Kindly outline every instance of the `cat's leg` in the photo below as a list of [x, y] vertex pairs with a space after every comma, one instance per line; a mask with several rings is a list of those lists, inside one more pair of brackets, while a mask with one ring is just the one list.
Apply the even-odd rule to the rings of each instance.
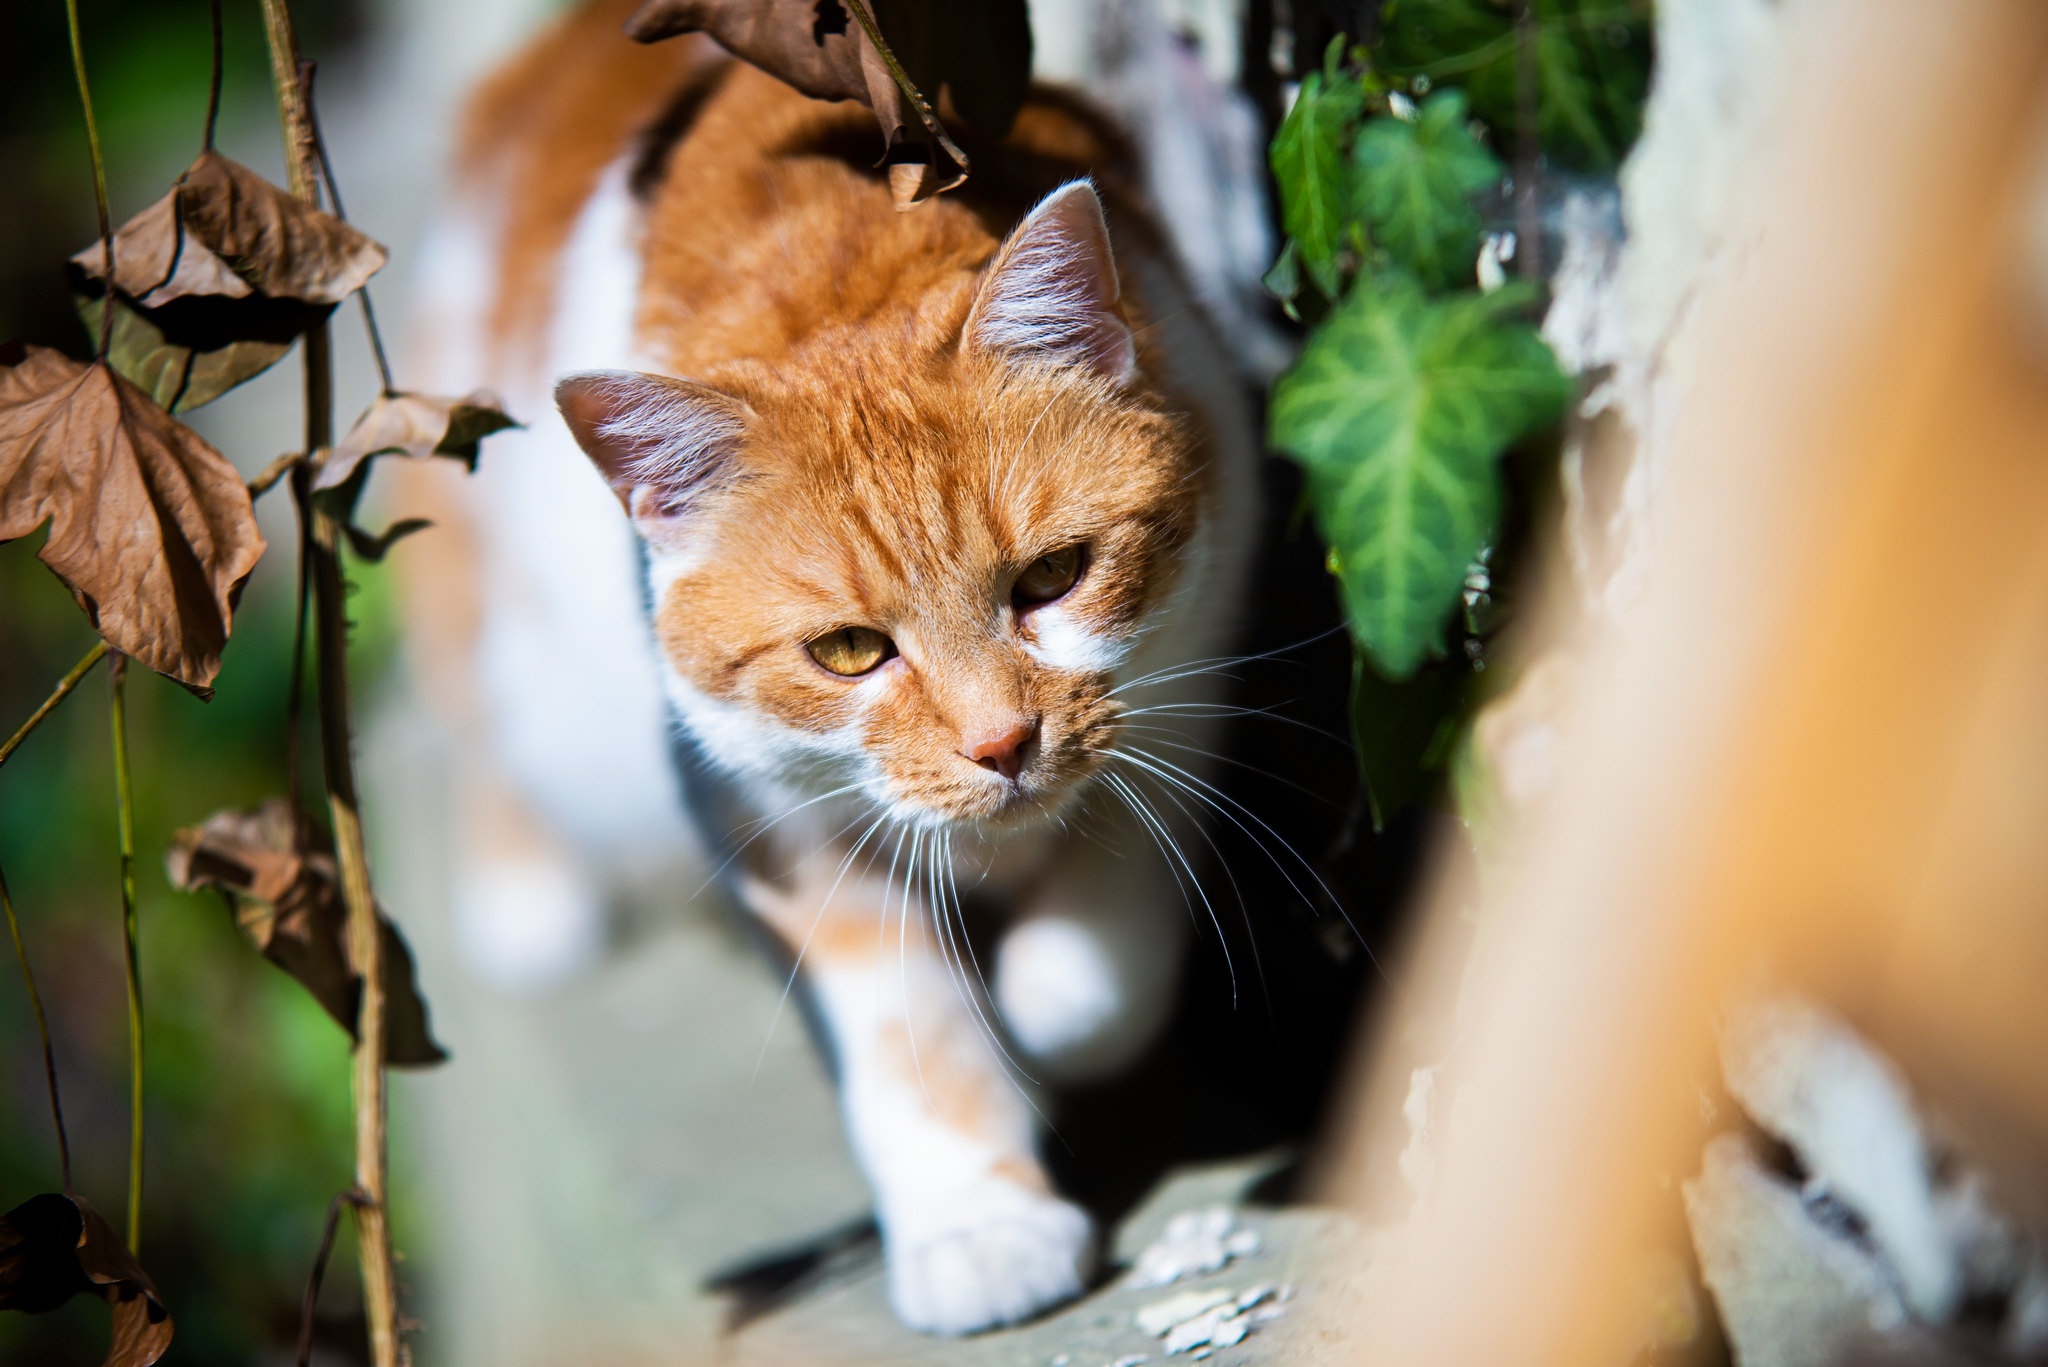
[[1089, 1082], [1118, 1073], [1153, 1041], [1173, 1009], [1189, 924], [1189, 911], [1174, 872], [1134, 819], [1120, 812], [1113, 831], [1097, 831], [1098, 839], [1070, 839], [1055, 856], [997, 945], [993, 991], [1005, 1026], [1035, 1078], [1064, 1083]]
[[748, 886], [747, 899], [797, 955], [837, 1064], [843, 1113], [854, 1151], [872, 1186], [884, 1242], [891, 1301], [904, 1323], [930, 1333], [961, 1334], [1021, 1320], [1081, 1292], [1094, 1260], [1094, 1232], [1087, 1214], [1054, 1194], [1036, 1155], [1036, 1117], [994, 1048], [987, 1027], [919, 898], [891, 886], [881, 869], [839, 877], [837, 851], [815, 857], [792, 880]]

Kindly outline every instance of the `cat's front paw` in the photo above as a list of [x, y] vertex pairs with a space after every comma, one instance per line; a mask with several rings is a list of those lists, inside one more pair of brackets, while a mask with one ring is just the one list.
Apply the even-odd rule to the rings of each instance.
[[1075, 1205], [1002, 1179], [992, 1178], [964, 1192], [927, 1218], [894, 1220], [886, 1231], [889, 1292], [896, 1314], [911, 1328], [934, 1334], [959, 1335], [1018, 1322], [1080, 1293], [1093, 1266], [1093, 1229], [1089, 1217]]

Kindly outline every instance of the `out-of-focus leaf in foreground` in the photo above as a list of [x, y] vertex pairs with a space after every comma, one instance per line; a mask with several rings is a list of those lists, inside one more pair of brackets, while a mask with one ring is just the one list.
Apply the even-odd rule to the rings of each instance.
[[314, 487], [323, 490], [344, 484], [366, 458], [390, 454], [419, 460], [441, 455], [463, 461], [473, 472], [482, 438], [517, 425], [494, 394], [480, 390], [458, 400], [403, 392], [383, 395], [373, 402], [322, 462]]
[[1365, 92], [1359, 82], [1338, 71], [1333, 58], [1326, 71], [1306, 74], [1294, 104], [1273, 140], [1268, 158], [1280, 193], [1283, 224], [1294, 245], [1301, 267], [1328, 299], [1336, 300], [1340, 291], [1339, 259], [1345, 247], [1345, 225], [1351, 205], [1344, 149], [1364, 109]]
[[[184, 891], [214, 888], [226, 898], [240, 928], [262, 955], [298, 980], [339, 1024], [356, 1036], [362, 979], [348, 954], [344, 897], [331, 847], [324, 833], [283, 798], [273, 798], [251, 812], [223, 811], [177, 834], [166, 861], [171, 882]], [[417, 988], [412, 957], [400, 934], [380, 909], [381, 969], [385, 994], [385, 1044], [388, 1063], [399, 1066], [435, 1064], [448, 1057], [431, 1035], [426, 1006]]]
[[[114, 322], [110, 361], [173, 413], [185, 411], [211, 400], [276, 362], [295, 339], [366, 282], [386, 261], [385, 249], [338, 218], [308, 206], [246, 167], [207, 150], [184, 173], [171, 191], [123, 225], [114, 235]], [[89, 326], [97, 333], [108, 294], [102, 245], [94, 242], [71, 257], [74, 288]]]
[[39, 1313], [55, 1309], [79, 1294], [96, 1294], [106, 1301], [112, 1314], [112, 1338], [104, 1367], [149, 1367], [163, 1356], [173, 1337], [173, 1322], [151, 1279], [111, 1225], [83, 1197], [43, 1193], [0, 1215], [0, 1309]]
[[52, 528], [39, 556], [68, 586], [97, 629], [113, 647], [195, 690], [205, 690], [217, 675], [238, 592], [264, 551], [246, 485], [222, 455], [106, 364], [80, 364], [49, 348], [0, 345], [0, 543], [26, 535], [47, 520]]
[[927, 124], [915, 106], [920, 99], [936, 110], [943, 91], [953, 115], [986, 138], [1006, 135], [1028, 89], [1033, 44], [1024, 0], [865, 0], [882, 38], [916, 92], [905, 91], [844, 0], [646, 0], [627, 23], [627, 33], [640, 42], [653, 42], [687, 32], [704, 31], [728, 51], [815, 99], [860, 101], [873, 109], [883, 134], [892, 188], [901, 209], [963, 182], [969, 168], [964, 154], [939, 130]]
[[1470, 197], [1500, 179], [1501, 163], [1469, 132], [1466, 100], [1457, 90], [1443, 90], [1423, 102], [1413, 123], [1393, 117], [1371, 119], [1360, 129], [1353, 148], [1355, 210], [1369, 228], [1371, 239], [1433, 290], [1472, 283], [1482, 223]]
[[1527, 298], [1516, 289], [1427, 300], [1411, 280], [1361, 281], [1313, 337], [1294, 367], [1274, 386], [1270, 441], [1304, 465], [1358, 639], [1390, 678], [1406, 678], [1441, 644], [1444, 623], [1457, 603], [1466, 568], [1491, 530], [1498, 510], [1494, 462], [1516, 439], [1556, 418], [1570, 394], [1570, 384], [1535, 331], [1510, 315]]
[[[1650, 5], [1639, 0], [1533, 0], [1536, 131], [1546, 155], [1580, 170], [1602, 172], [1617, 166], [1639, 132], [1651, 64]], [[1514, 9], [1485, 0], [1389, 0], [1380, 10], [1381, 36], [1374, 55], [1383, 70], [1396, 77], [1425, 76], [1438, 83], [1455, 82], [1469, 93], [1474, 113], [1505, 135], [1518, 128], [1518, 56]]]

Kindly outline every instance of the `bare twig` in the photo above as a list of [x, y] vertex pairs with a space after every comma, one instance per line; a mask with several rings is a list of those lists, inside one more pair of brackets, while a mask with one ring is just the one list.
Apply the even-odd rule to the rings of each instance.
[[247, 482], [247, 489], [252, 499], [265, 493], [304, 459], [303, 453], [289, 452], [276, 457], [259, 474]]
[[128, 1201], [126, 1237], [129, 1250], [138, 1253], [142, 1203], [144, 1126], [143, 1103], [144, 1054], [143, 1009], [139, 968], [139, 937], [134, 870], [135, 851], [132, 778], [126, 731], [125, 682], [127, 656], [116, 653], [110, 667], [111, 719], [117, 802], [120, 884], [130, 1056], [130, 1096], [131, 1112]]
[[66, 674], [40, 706], [0, 748], [0, 765], [4, 765], [23, 742], [64, 700], [92, 668], [109, 653], [109, 645], [102, 639], [96, 643]]
[[295, 1361], [296, 1367], [308, 1367], [311, 1357], [315, 1310], [336, 1235], [342, 1209], [346, 1206], [361, 1206], [366, 1199], [360, 1190], [351, 1188], [335, 1195], [330, 1202], [326, 1215], [321, 1238], [302, 1300], [301, 1316]]
[[[366, 282], [355, 291], [360, 307], [373, 357], [379, 373], [383, 395], [390, 396], [397, 394], [391, 369]], [[346, 215], [331, 161], [318, 119], [317, 108], [310, 99], [313, 63], [305, 63], [314, 140], [322, 175], [335, 216], [346, 222]]]
[[59, 1156], [63, 1187], [67, 1196], [73, 1192], [70, 1152], [62, 1110], [50, 1031], [45, 1011], [26, 952], [17, 916], [5, 878], [4, 870], [0, 870], [0, 908], [4, 910], [13, 945], [40, 1037], [46, 1080]]
[[204, 128], [203, 144], [205, 151], [215, 150], [217, 128], [223, 85], [223, 24], [221, 0], [210, 0], [211, 48], [211, 62], [208, 104]]
[[114, 305], [114, 262], [113, 237], [103, 160], [85, 66], [76, 0], [66, 0], [68, 30], [75, 78], [81, 101], [88, 141], [103, 257], [103, 277], [106, 283], [98, 345], [98, 356], [103, 362], [110, 350]]
[[[356, 1123], [356, 1208], [362, 1285], [373, 1367], [399, 1367], [401, 1354], [393, 1263], [387, 1216], [387, 1109], [381, 945], [355, 785], [348, 704], [346, 586], [339, 555], [340, 525], [334, 513], [313, 497], [309, 470], [302, 464], [292, 469], [291, 484], [300, 514], [302, 571], [311, 584], [324, 780], [345, 901], [350, 960], [362, 983], [352, 1081]], [[320, 158], [307, 81], [287, 0], [261, 0], [293, 194], [310, 205], [319, 201]], [[305, 334], [306, 451], [315, 453], [331, 444], [333, 431], [331, 340], [325, 321]]]

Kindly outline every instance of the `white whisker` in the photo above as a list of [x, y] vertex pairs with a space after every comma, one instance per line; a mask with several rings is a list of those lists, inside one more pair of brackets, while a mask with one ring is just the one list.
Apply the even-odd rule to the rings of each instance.
[[[1226, 753], [1174, 740], [1157, 739], [1147, 742], [1233, 766], [1285, 786], [1332, 807], [1337, 807], [1325, 795], [1297, 782]], [[1118, 729], [1145, 732], [1160, 736], [1180, 736], [1185, 734], [1173, 728], [1125, 723], [1120, 720]]]
[[1352, 932], [1384, 981], [1386, 974], [1371, 946], [1359, 931], [1342, 904], [1312, 864], [1262, 818], [1245, 805], [1197, 775], [1158, 756], [1132, 746], [1109, 752], [1176, 786], [1206, 804], [1237, 826], [1266, 856], [1297, 896], [1312, 907], [1316, 904], [1267, 845], [1229, 809], [1234, 808], [1258, 826], [1306, 871]]
[[1180, 679], [1205, 674], [1213, 674], [1230, 667], [1271, 659], [1316, 643], [1344, 630], [1341, 624], [1289, 645], [1254, 654], [1212, 657], [1179, 663], [1124, 682], [1109, 691], [1111, 695], [1142, 686], [1157, 686]]
[[[911, 900], [914, 890], [920, 852], [925, 832], [922, 828], [914, 828], [899, 916], [899, 974], [903, 1018], [912, 1060], [928, 1110], [936, 1113], [921, 1067], [921, 1061], [915, 1039], [914, 1023], [907, 972], [907, 930]], [[886, 897], [884, 917], [886, 924]]]
[[868, 840], [888, 819], [886, 813], [876, 816], [839, 864], [834, 881], [819, 905], [804, 939], [797, 951], [769, 1022], [746, 1088], [742, 1096], [742, 1105], [758, 1076], [780, 1018], [797, 980], [806, 954], [815, 933], [854, 860]]
[[[1176, 859], [1185, 871], [1188, 881], [1182, 885], [1185, 899], [1187, 887], [1191, 887], [1209, 917], [1223, 953], [1231, 982], [1233, 1011], [1237, 1007], [1239, 992], [1234, 967], [1218, 916], [1193, 867], [1165, 822], [1121, 776], [1106, 774], [1105, 779], [1115, 784], [1125, 795], [1133, 811], [1152, 833], [1155, 843], [1168, 858], [1170, 869]], [[1181, 878], [1176, 872], [1176, 882]]]
[[759, 818], [735, 828], [729, 835], [735, 835], [751, 826], [759, 828], [735, 849], [709, 874], [692, 895], [692, 900], [712, 884], [746, 849], [785, 819], [817, 803], [858, 790], [862, 786], [856, 782], [810, 798], [771, 818]]

